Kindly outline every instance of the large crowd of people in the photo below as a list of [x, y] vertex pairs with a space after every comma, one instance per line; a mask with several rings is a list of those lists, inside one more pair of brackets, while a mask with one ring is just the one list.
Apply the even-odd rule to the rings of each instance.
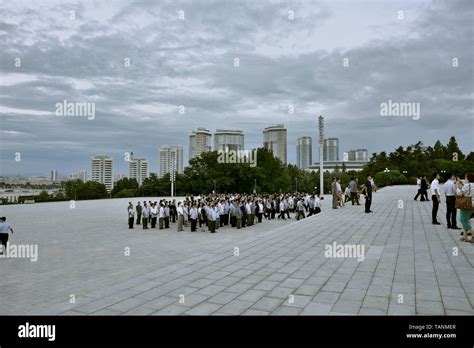
[[207, 228], [212, 234], [221, 227], [229, 225], [237, 229], [248, 227], [266, 220], [279, 219], [291, 219], [291, 213], [294, 219], [298, 220], [321, 212], [321, 198], [316, 194], [299, 193], [275, 194], [213, 194], [196, 196], [187, 196], [181, 201], [162, 199], [158, 201], [149, 201], [137, 202], [136, 207], [130, 201], [127, 209], [129, 229], [134, 228], [134, 224], [141, 225], [143, 229], [154, 228], [165, 229], [170, 227], [170, 222], [175, 223], [178, 232], [189, 226], [192, 233], [199, 228], [202, 232]]

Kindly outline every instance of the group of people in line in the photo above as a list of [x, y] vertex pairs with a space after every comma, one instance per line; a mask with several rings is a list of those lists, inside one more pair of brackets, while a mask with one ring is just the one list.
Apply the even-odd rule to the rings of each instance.
[[316, 194], [297, 193], [277, 194], [213, 194], [197, 196], [186, 196], [183, 201], [169, 200], [163, 199], [159, 201], [138, 202], [135, 207], [130, 201], [127, 209], [129, 229], [133, 229], [135, 224], [142, 225], [143, 229], [156, 228], [157, 224], [159, 229], [165, 229], [170, 227], [170, 223], [177, 223], [177, 232], [183, 231], [189, 224], [191, 232], [195, 232], [199, 226], [203, 232], [206, 226], [212, 234], [221, 227], [229, 225], [238, 229], [260, 223], [264, 220], [281, 219], [291, 219], [290, 212], [298, 220], [321, 212], [321, 198]]
[[[470, 207], [460, 208], [460, 220], [462, 225], [461, 240], [467, 242], [474, 243], [474, 239], [472, 235], [472, 229], [470, 219], [474, 218], [474, 210], [472, 210], [472, 206], [474, 206], [474, 173], [466, 173], [464, 181], [453, 174], [450, 175], [448, 180], [444, 183], [443, 188], [446, 205], [446, 220], [448, 229], [460, 230], [461, 228], [457, 226], [457, 218], [456, 197], [471, 197], [471, 210]], [[431, 190], [431, 201], [433, 202], [432, 211], [432, 224], [437, 225], [441, 225], [437, 218], [438, 209], [441, 202], [441, 191], [439, 181], [440, 177], [439, 173], [434, 173], [432, 182], [429, 184], [426, 176], [421, 176], [417, 178], [417, 193], [414, 198], [416, 202], [419, 196], [421, 201], [430, 201], [428, 197], [428, 190]]]
[[351, 201], [352, 205], [360, 205], [360, 196], [362, 193], [365, 197], [365, 213], [372, 213], [371, 209], [370, 211], [372, 200], [372, 192], [376, 190], [376, 187], [373, 179], [371, 175], [367, 175], [365, 184], [360, 188], [358, 178], [352, 177], [351, 178], [344, 191], [342, 189], [341, 182], [340, 178], [333, 177], [331, 185], [332, 199], [332, 209], [338, 209], [344, 207], [346, 202]]

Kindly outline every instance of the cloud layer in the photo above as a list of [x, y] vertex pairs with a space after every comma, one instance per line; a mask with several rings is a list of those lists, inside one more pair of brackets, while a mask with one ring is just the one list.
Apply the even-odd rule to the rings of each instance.
[[[340, 138], [341, 152], [357, 148], [367, 148], [369, 152], [390, 151], [401, 144], [411, 144], [420, 140], [429, 145], [438, 139], [446, 143], [450, 135], [455, 135], [463, 151], [473, 150], [474, 116], [473, 32], [474, 4], [469, 1], [405, 1], [369, 2], [339, 1], [333, 2], [299, 1], [119, 1], [37, 2], [24, 0], [1, 5], [0, 42], [2, 53], [0, 63], [0, 112], [1, 132], [0, 175], [25, 174], [45, 175], [55, 167], [62, 174], [89, 168], [89, 158], [100, 152], [115, 157], [115, 173], [128, 173], [122, 154], [130, 150], [151, 160], [151, 171], [157, 171], [159, 146], [166, 144], [183, 144], [187, 160], [188, 135], [195, 127], [244, 129], [246, 148], [261, 146], [263, 127], [283, 122], [288, 130], [288, 160], [295, 164], [296, 138], [307, 134], [317, 141], [317, 115], [325, 115], [327, 136]], [[421, 119], [380, 117], [380, 104], [389, 100], [401, 102], [418, 102], [421, 108]], [[54, 116], [55, 104], [64, 101], [96, 103], [96, 119]], [[22, 153], [22, 162], [14, 162], [15, 152]], [[185, 114], [179, 114], [179, 105], [185, 106]], [[290, 105], [294, 106], [294, 114], [287, 113]], [[452, 67], [455, 57], [459, 66]]]

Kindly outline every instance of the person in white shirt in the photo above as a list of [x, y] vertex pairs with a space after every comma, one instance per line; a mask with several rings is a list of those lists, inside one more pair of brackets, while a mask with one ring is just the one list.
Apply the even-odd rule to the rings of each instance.
[[316, 195], [314, 202], [314, 206], [315, 214], [317, 214], [321, 212], [321, 198], [320, 200], [319, 195], [320, 194]]
[[344, 203], [343, 194], [340, 182], [340, 178], [337, 178], [336, 181], [336, 191], [337, 199], [339, 203], [339, 206], [342, 207], [344, 206]]
[[279, 206], [280, 212], [279, 216], [278, 214], [278, 219], [282, 218], [284, 221], [285, 217], [285, 204], [283, 198], [280, 202]]
[[129, 203], [128, 210], [128, 219], [129, 229], [133, 229], [134, 219], [135, 213], [133, 205], [130, 201]]
[[164, 209], [163, 203], [161, 203], [159, 209], [159, 229], [163, 229], [164, 227], [165, 210]]
[[456, 196], [456, 178], [454, 174], [451, 174], [450, 178], [446, 182], [444, 185], [444, 189], [446, 200], [446, 212], [447, 228], [452, 229], [461, 229], [457, 226], [456, 213], [457, 215], [457, 210], [455, 206]]
[[156, 224], [158, 215], [158, 209], [157, 204], [156, 202], [152, 204], [150, 208], [151, 220], [151, 228], [156, 228]]
[[6, 250], [8, 243], [9, 236], [9, 232], [14, 233], [13, 229], [10, 224], [6, 221], [6, 216], [5, 218], [4, 216], [0, 218], [0, 238], [1, 246], [0, 255], [7, 251]]
[[191, 208], [190, 211], [191, 230], [191, 232], [195, 232], [196, 230], [198, 215], [198, 210], [195, 205], [195, 203], [193, 203]]
[[417, 193], [415, 197], [414, 198], [415, 201], [417, 201], [417, 198], [422, 194], [421, 187], [421, 177], [417, 177], [417, 181], [416, 179], [417, 185]]
[[184, 213], [182, 205], [182, 202], [179, 202], [178, 205], [177, 212], [178, 216], [177, 231], [178, 232], [183, 231]]
[[439, 206], [440, 201], [439, 180], [440, 177], [438, 173], [434, 173], [434, 178], [431, 184], [431, 191], [433, 204], [432, 213], [432, 224], [439, 225], [441, 224], [437, 221], [437, 214]]

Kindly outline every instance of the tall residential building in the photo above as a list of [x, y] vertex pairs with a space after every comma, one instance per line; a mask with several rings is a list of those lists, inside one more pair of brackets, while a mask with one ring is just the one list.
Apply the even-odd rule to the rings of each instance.
[[366, 149], [357, 149], [356, 152], [356, 161], [364, 162], [368, 162], [369, 158], [368, 157], [368, 150]]
[[308, 136], [303, 136], [305, 137], [298, 138], [297, 141], [297, 164], [298, 168], [303, 169], [307, 169], [312, 163], [312, 138]]
[[211, 151], [211, 139], [212, 135], [210, 131], [204, 128], [199, 128], [191, 133], [189, 137], [189, 160], [193, 159], [192, 158], [200, 156], [202, 153]]
[[114, 181], [113, 178], [113, 159], [105, 155], [97, 155], [91, 159], [91, 180], [104, 184], [109, 193], [113, 188]]
[[143, 181], [148, 177], [149, 171], [149, 161], [144, 158], [138, 157], [134, 157], [132, 152], [132, 155], [129, 161], [129, 178], [132, 179], [136, 179], [139, 185], [142, 185]]
[[273, 152], [273, 155], [281, 160], [283, 164], [287, 164], [287, 130], [285, 129], [283, 124], [278, 124], [278, 125], [265, 128], [263, 131], [263, 147]]
[[165, 174], [173, 172], [173, 167], [175, 172], [179, 173], [183, 173], [183, 146], [179, 145], [174, 146], [162, 145], [159, 151], [159, 176], [161, 179]]
[[214, 135], [214, 151], [229, 151], [233, 150], [235, 151], [244, 150], [244, 135], [242, 130], [229, 130], [217, 129]]
[[51, 170], [51, 181], [53, 182], [57, 182], [58, 180], [58, 171], [56, 170]]
[[337, 138], [327, 138], [329, 139], [324, 139], [323, 148], [323, 161], [328, 161], [330, 162], [339, 161], [339, 139]]

